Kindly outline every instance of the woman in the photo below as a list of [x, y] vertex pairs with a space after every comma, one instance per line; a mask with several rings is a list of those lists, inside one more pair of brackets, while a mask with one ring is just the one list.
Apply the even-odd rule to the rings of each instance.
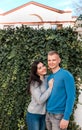
[[43, 63], [40, 61], [35, 61], [32, 65], [31, 69], [31, 73], [30, 75], [28, 88], [29, 88], [31, 95], [31, 101], [28, 107], [28, 111], [26, 117], [27, 127], [28, 125], [28, 130], [45, 130], [45, 121], [46, 105], [46, 101], [50, 95], [52, 90], [53, 83], [53, 79], [50, 80], [48, 84], [49, 84], [49, 88], [47, 89], [46, 90], [47, 86], [47, 77], [45, 77], [45, 76], [47, 72], [47, 70]]

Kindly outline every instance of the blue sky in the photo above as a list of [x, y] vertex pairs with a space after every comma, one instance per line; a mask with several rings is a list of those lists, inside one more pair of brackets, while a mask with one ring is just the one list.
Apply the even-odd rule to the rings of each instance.
[[[48, 6], [62, 10], [73, 10], [72, 3], [73, 5], [72, 1], [73, 2], [72, 0], [33, 0], [31, 1], [35, 1]], [[29, 2], [30, 1], [32, 0], [1, 0], [0, 3], [0, 13], [2, 13], [10, 10], [17, 7]]]

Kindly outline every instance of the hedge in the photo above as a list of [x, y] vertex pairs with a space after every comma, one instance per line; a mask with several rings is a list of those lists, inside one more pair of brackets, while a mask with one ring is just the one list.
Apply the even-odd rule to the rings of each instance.
[[[47, 66], [47, 55], [48, 51], [53, 50], [58, 51], [62, 59], [61, 67], [62, 67], [69, 70], [74, 76], [76, 84], [76, 92], [77, 96], [75, 104], [74, 110], [76, 109], [76, 105], [78, 101], [79, 89], [80, 80], [77, 80], [82, 78], [82, 74], [81, 72], [82, 68], [82, 64], [81, 60], [82, 56], [82, 43], [79, 41], [77, 41], [77, 33], [74, 32], [72, 28], [63, 28], [60, 30], [48, 29], [46, 30], [42, 28], [38, 30], [39, 29], [36, 29], [30, 28], [26, 26], [23, 26], [19, 28], [18, 27], [13, 29], [12, 28], [5, 30], [0, 30], [0, 129], [3, 130], [27, 130], [25, 119], [28, 104], [30, 100], [30, 98], [26, 91], [28, 78], [29, 76], [30, 71], [30, 67], [32, 63], [34, 60], [39, 58], [43, 60], [46, 66]], [[79, 126], [74, 122], [74, 114], [72, 114], [69, 125], [68, 130], [80, 130]]]

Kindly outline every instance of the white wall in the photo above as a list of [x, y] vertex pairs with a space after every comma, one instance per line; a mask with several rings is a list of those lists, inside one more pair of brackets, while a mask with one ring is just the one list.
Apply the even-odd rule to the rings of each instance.
[[75, 115], [74, 113], [75, 119], [75, 123], [76, 121], [78, 125], [82, 128], [82, 91], [80, 89], [81, 94], [79, 96], [79, 100], [77, 105], [77, 109], [75, 111]]
[[40, 20], [36, 18], [38, 17], [34, 18], [33, 18], [31, 14], [36, 14], [40, 16], [43, 20], [44, 21], [71, 21], [72, 15], [71, 17], [71, 13], [66, 13], [60, 14], [62, 13], [55, 12], [51, 10], [46, 9], [41, 7], [39, 7], [35, 5], [32, 5], [31, 3], [31, 5], [21, 8], [15, 11], [3, 16], [0, 16], [1, 21], [0, 19], [0, 21], [5, 22], [19, 22], [17, 21], [23, 22], [34, 21], [38, 21]]

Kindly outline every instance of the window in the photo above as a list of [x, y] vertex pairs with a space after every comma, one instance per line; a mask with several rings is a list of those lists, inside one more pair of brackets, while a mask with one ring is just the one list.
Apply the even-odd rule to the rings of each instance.
[[58, 24], [60, 25], [57, 25], [57, 29], [61, 29], [62, 28], [62, 24]]
[[4, 28], [5, 29], [10, 28], [14, 28], [14, 25], [4, 25], [3, 29]]

